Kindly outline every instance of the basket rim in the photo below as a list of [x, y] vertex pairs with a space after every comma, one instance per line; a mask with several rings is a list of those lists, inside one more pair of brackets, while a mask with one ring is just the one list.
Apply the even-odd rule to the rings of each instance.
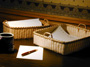
[[[3, 22], [3, 26], [4, 25], [9, 28], [13, 29], [17, 29], [18, 28], [19, 29], [24, 28], [28, 29], [26, 28], [42, 28], [51, 26], [53, 24], [48, 23], [50, 24], [46, 26], [42, 25], [44, 26], [36, 26], [24, 27], [10, 27], [7, 23], [6, 24], [7, 20], [4, 20]], [[44, 22], [45, 22], [45, 21], [44, 20]]]
[[90, 38], [90, 36], [85, 37], [74, 40], [65, 42], [66, 41], [62, 41], [51, 38], [38, 33], [34, 32], [35, 35], [39, 35], [41, 37], [45, 37], [43, 38], [47, 39], [57, 42], [64, 44], [66, 44], [74, 42], [85, 39]]
[[[47, 28], [44, 28], [44, 29], [40, 29], [33, 32], [35, 35], [39, 35], [41, 37], [45, 37], [43, 38], [49, 39], [53, 41], [58, 42], [63, 44], [67, 44], [72, 42], [76, 42], [76, 41], [85, 39], [90, 38], [90, 36], [85, 37], [81, 37], [78, 39], [73, 40], [71, 41], [67, 41], [67, 42], [54, 39], [50, 37], [48, 37], [42, 34], [37, 33], [38, 31], [42, 31], [43, 30]], [[65, 24], [67, 25], [74, 26], [80, 28], [80, 27], [73, 25], [69, 24]], [[61, 24], [56, 26], [56, 27], [57, 27], [61, 25], [63, 25]], [[53, 27], [47, 27], [50, 28], [55, 27], [55, 26], [51, 26]], [[90, 31], [90, 30], [86, 29], [84, 30], [86, 30]], [[83, 29], [85, 28], [81, 28]]]

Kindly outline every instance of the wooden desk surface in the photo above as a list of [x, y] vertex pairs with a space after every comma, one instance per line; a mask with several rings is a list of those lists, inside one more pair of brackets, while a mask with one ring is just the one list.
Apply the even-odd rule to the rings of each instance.
[[[21, 40], [14, 40], [15, 50], [15, 52], [10, 54], [0, 53], [0, 67], [90, 67], [90, 47], [84, 49], [78, 52], [64, 56], [62, 56], [62, 55], [46, 49], [44, 49], [43, 56], [43, 60], [32, 60], [22, 59], [18, 59], [16, 58], [19, 47], [19, 45], [26, 45], [35, 46], [37, 45], [33, 44], [33, 39], [23, 39]], [[0, 32], [2, 32], [2, 25], [0, 25]], [[90, 30], [90, 27], [89, 28]]]
[[37, 46], [33, 44], [33, 39], [23, 39], [21, 40], [14, 40], [15, 50], [15, 52], [10, 54], [0, 53], [0, 67], [90, 67], [90, 53], [89, 55], [90, 51], [90, 47], [87, 48], [78, 52], [74, 53], [69, 55], [63, 56], [62, 55], [46, 49], [44, 49], [43, 56], [43, 60], [32, 60], [22, 59], [18, 59], [16, 58], [19, 47], [19, 45], [24, 45]]

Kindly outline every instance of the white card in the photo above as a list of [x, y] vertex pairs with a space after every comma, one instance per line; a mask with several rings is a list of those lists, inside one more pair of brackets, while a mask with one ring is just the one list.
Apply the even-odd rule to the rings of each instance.
[[[43, 48], [38, 46], [32, 46], [20, 45], [19, 48], [18, 53], [16, 58], [25, 59], [40, 60], [43, 60]], [[33, 49], [37, 49], [38, 50], [34, 52], [24, 56], [22, 56], [22, 53], [24, 53], [28, 51], [35, 50]]]
[[27, 27], [38, 26], [42, 26], [42, 24], [40, 20], [39, 19], [39, 18], [35, 19], [31, 19], [23, 20], [11, 21], [7, 21], [6, 23], [11, 27]]

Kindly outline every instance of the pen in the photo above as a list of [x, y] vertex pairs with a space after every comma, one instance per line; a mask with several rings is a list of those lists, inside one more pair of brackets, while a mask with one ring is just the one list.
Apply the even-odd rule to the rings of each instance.
[[23, 56], [24, 56], [37, 51], [37, 49], [33, 49], [35, 50], [28, 51], [24, 53], [20, 54]]

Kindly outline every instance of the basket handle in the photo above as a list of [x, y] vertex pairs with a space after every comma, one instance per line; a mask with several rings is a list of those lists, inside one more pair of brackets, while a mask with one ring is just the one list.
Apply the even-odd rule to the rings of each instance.
[[4, 20], [3, 23], [7, 22], [7, 20]]
[[52, 34], [49, 32], [45, 32], [44, 35], [47, 36], [45, 35], [50, 35], [51, 37], [52, 38], [53, 38]]
[[[83, 25], [85, 29], [87, 29], [85, 24], [81, 24], [81, 23], [77, 26], [80, 27], [80, 25]], [[85, 30], [86, 32], [88, 31], [86, 30]], [[79, 27], [78, 30], [79, 32]]]
[[81, 23], [77, 26], [80, 27], [80, 25], [83, 25], [86, 30], [86, 25]]
[[46, 19], [44, 19], [44, 22], [42, 22], [44, 26], [49, 26], [49, 21]]
[[47, 22], [46, 23], [50, 22], [46, 19], [43, 20]]
[[7, 22], [7, 20], [2, 21], [5, 22]]
[[4, 23], [9, 21], [5, 20], [3, 22], [4, 25], [9, 26], [7, 23]]

